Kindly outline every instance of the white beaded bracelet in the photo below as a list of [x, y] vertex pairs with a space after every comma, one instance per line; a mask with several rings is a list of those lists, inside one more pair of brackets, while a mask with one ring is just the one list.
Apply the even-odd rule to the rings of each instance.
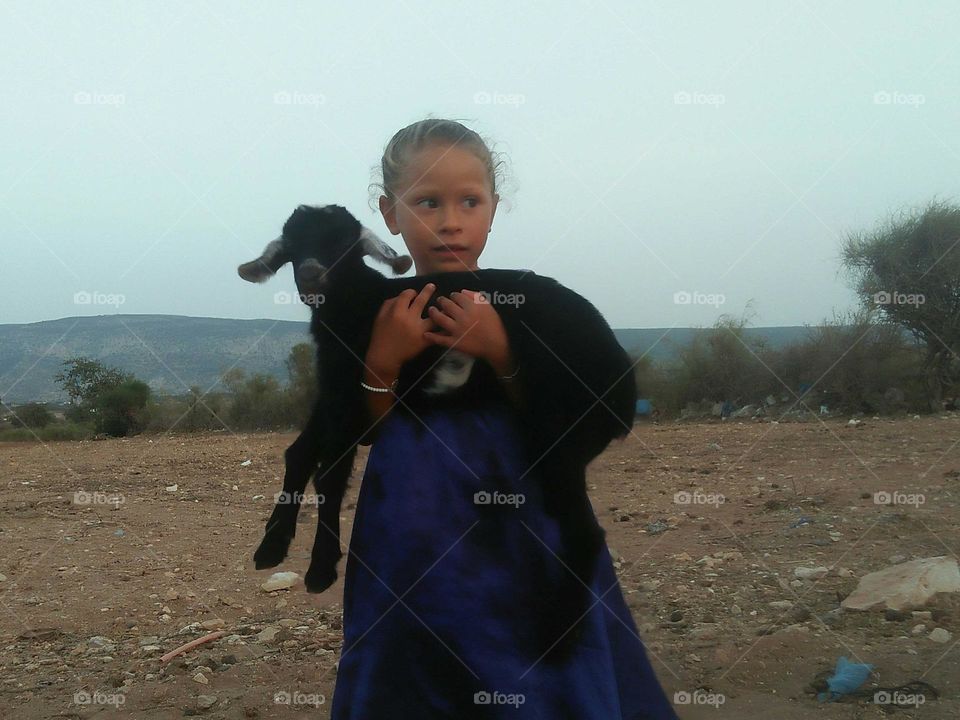
[[398, 385], [399, 377], [391, 383], [389, 387], [377, 387], [371, 386], [367, 384], [361, 380], [360, 385], [365, 389], [374, 392], [384, 393], [389, 392], [395, 391]]

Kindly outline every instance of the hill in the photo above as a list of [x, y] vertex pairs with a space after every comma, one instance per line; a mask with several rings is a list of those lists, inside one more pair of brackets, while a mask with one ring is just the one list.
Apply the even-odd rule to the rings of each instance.
[[[0, 325], [0, 396], [6, 403], [64, 400], [54, 378], [67, 358], [83, 355], [122, 369], [147, 382], [158, 393], [180, 394], [195, 384], [205, 391], [217, 384], [220, 374], [233, 367], [274, 376], [286, 383], [285, 361], [293, 345], [310, 340], [308, 322], [261, 319], [245, 320], [165, 315], [130, 315], [118, 314], [60, 319], [34, 323]], [[619, 342], [633, 354], [647, 353], [656, 361], [668, 360], [699, 331], [691, 328], [664, 329], [614, 329]], [[749, 336], [761, 335], [775, 348], [802, 337], [804, 327], [748, 328]]]

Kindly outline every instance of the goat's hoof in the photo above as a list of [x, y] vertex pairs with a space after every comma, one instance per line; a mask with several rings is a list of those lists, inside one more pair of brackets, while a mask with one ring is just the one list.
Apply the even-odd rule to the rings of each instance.
[[326, 590], [333, 585], [338, 576], [336, 568], [322, 569], [311, 566], [308, 570], [305, 576], [304, 581], [307, 591], [311, 593], [320, 593]]
[[255, 568], [258, 570], [272, 568], [281, 564], [286, 557], [290, 541], [289, 539], [281, 538], [266, 537], [261, 543], [254, 555]]

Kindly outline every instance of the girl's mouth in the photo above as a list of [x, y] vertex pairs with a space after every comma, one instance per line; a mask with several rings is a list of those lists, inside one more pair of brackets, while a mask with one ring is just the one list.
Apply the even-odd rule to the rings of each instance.
[[468, 250], [466, 247], [453, 245], [455, 246], [443, 246], [434, 248], [434, 252], [443, 255], [448, 255], [452, 256], [464, 253]]

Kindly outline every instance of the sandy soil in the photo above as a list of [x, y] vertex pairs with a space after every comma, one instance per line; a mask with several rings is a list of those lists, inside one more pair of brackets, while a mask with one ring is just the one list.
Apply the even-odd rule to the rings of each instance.
[[[960, 544], [960, 416], [913, 419], [779, 423], [762, 422], [637, 424], [632, 436], [608, 449], [590, 468], [591, 497], [616, 562], [622, 586], [665, 689], [696, 700], [676, 707], [683, 718], [801, 718], [960, 717], [960, 594], [940, 595], [929, 605], [930, 618], [885, 618], [882, 612], [852, 613], [836, 609], [861, 575], [910, 558], [957, 554]], [[282, 477], [282, 453], [294, 435], [221, 433], [68, 443], [0, 444], [0, 659], [3, 718], [177, 718], [198, 713], [211, 718], [327, 717], [341, 642], [342, 579], [322, 595], [309, 595], [299, 586], [269, 594], [259, 588], [270, 572], [253, 571], [251, 558]], [[817, 674], [832, 667], [840, 654], [876, 665], [864, 697], [823, 705], [807, 690]], [[918, 679], [928, 683], [940, 693], [912, 710], [874, 704], [872, 690]], [[279, 570], [305, 571], [315, 514], [306, 511], [290, 557]], [[159, 655], [208, 631], [194, 622], [225, 630], [225, 636], [162, 666]], [[362, 450], [347, 501], [343, 534], [347, 539], [366, 452]], [[922, 494], [923, 504], [876, 504], [874, 492]], [[821, 580], [797, 580], [796, 567], [830, 567]], [[952, 640], [939, 644], [927, 636], [937, 626], [952, 632]]]

